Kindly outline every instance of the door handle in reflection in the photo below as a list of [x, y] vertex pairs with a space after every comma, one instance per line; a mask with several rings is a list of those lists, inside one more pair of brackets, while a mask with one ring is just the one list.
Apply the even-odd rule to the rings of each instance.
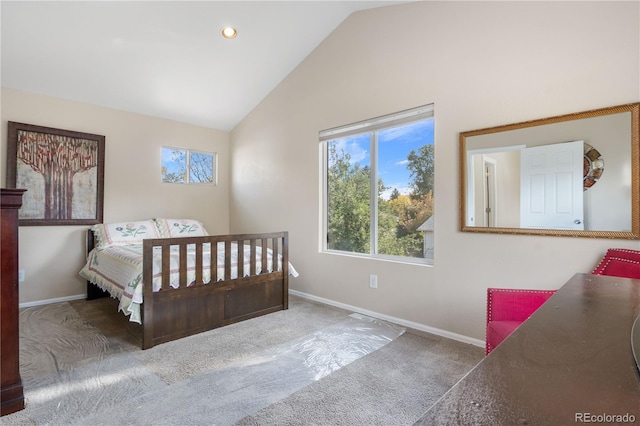
[[581, 224], [581, 220], [580, 219], [576, 219], [575, 221], [574, 219], [574, 224]]

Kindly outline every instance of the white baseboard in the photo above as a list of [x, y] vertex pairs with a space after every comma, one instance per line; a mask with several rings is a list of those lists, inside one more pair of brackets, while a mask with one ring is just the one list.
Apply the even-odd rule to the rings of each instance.
[[30, 307], [45, 305], [55, 303], [65, 302], [75, 300], [85, 299], [87, 294], [79, 294], [77, 295], [69, 296], [57, 298], [41, 300], [37, 301], [21, 303], [19, 304], [19, 308], [23, 308]]
[[484, 348], [486, 343], [481, 340], [440, 329], [382, 314], [368, 310], [312, 295], [295, 290], [289, 289], [289, 293], [300, 297], [315, 301], [358, 313], [379, 319], [400, 325], [417, 330], [448, 338], [465, 343]]

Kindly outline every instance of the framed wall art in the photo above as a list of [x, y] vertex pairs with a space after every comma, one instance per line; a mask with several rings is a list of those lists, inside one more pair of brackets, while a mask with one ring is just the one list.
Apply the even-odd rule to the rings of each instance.
[[84, 225], [101, 223], [103, 219], [104, 171], [105, 136], [98, 135], [13, 122], [8, 122], [7, 159], [7, 187], [27, 189], [23, 197], [23, 205], [19, 212], [19, 222], [20, 226], [31, 225]]

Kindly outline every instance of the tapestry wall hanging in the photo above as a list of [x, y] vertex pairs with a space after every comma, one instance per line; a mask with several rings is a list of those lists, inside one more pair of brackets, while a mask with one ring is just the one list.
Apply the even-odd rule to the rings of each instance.
[[13, 122], [8, 122], [7, 165], [7, 187], [27, 189], [23, 197], [23, 205], [19, 212], [19, 225], [84, 225], [101, 223], [103, 218], [104, 153], [105, 137], [98, 135]]

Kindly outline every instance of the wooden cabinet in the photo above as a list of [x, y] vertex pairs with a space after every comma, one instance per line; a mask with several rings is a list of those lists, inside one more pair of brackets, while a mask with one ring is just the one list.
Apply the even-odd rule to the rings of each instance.
[[25, 190], [17, 189], [1, 189], [0, 236], [1, 240], [0, 257], [1, 266], [0, 277], [0, 330], [0, 415], [5, 415], [24, 409], [24, 399], [19, 367], [19, 332], [18, 325], [19, 315], [18, 306], [19, 302], [18, 291], [18, 211], [22, 204], [22, 196]]

